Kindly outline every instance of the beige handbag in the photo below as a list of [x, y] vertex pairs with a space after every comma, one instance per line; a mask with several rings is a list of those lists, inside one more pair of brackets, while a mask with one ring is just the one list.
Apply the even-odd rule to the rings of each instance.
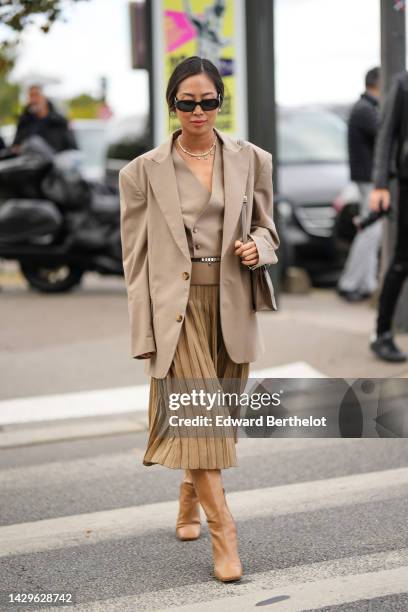
[[[267, 263], [255, 269], [250, 269], [253, 310], [257, 311], [272, 310], [274, 311], [278, 310], [276, 303], [273, 284], [269, 273]], [[241, 213], [242, 235], [242, 242], [244, 243], [251, 239], [247, 230], [247, 197], [245, 194]]]

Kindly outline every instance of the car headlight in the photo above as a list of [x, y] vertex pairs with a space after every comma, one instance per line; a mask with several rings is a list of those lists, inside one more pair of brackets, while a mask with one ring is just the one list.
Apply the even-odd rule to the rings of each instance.
[[285, 200], [280, 200], [282, 201], [278, 201], [277, 206], [279, 215], [281, 216], [283, 220], [288, 221], [292, 218], [293, 213], [292, 206], [289, 202]]

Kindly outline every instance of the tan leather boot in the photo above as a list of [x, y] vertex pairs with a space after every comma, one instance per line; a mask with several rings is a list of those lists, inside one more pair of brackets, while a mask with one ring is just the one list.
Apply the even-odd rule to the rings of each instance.
[[204, 510], [211, 535], [214, 563], [214, 574], [217, 579], [224, 582], [240, 580], [242, 574], [242, 565], [238, 554], [236, 525], [227, 505], [221, 479], [221, 470], [191, 470], [194, 486], [200, 503]]
[[183, 481], [180, 486], [179, 511], [176, 526], [176, 535], [179, 539], [184, 541], [197, 539], [200, 535], [201, 526], [200, 519], [200, 514], [198, 498], [195, 491], [193, 483]]

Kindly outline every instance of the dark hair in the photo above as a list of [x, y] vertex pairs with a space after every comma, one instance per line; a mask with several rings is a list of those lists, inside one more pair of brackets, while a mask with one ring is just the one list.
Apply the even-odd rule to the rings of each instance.
[[374, 67], [367, 72], [365, 78], [365, 84], [366, 88], [378, 86], [378, 85], [380, 78], [380, 68], [378, 67]]
[[224, 83], [218, 69], [210, 60], [196, 56], [192, 56], [185, 59], [178, 64], [173, 71], [169, 79], [166, 92], [166, 99], [169, 111], [175, 111], [174, 98], [175, 97], [180, 83], [185, 79], [191, 76], [205, 72], [214, 84], [218, 94], [220, 94], [220, 101], [222, 106], [224, 95]]

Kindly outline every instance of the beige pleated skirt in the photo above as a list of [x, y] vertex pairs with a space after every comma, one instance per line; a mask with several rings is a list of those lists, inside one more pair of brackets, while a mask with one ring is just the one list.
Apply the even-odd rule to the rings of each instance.
[[170, 392], [191, 393], [192, 389], [213, 393], [224, 392], [235, 394], [242, 393], [247, 383], [249, 371], [249, 363], [238, 364], [232, 361], [227, 352], [222, 335], [219, 312], [219, 285], [197, 285], [191, 284], [189, 298], [175, 354], [166, 378], [162, 379], [151, 377], [149, 404], [149, 436], [143, 464], [148, 466], [157, 464], [176, 469], [223, 469], [236, 466], [236, 428], [227, 426], [183, 427], [169, 425], [169, 417], [176, 414], [178, 418], [208, 416], [215, 424], [216, 416], [220, 416], [223, 423], [226, 415], [237, 416], [240, 406], [226, 405], [222, 402], [215, 403], [210, 410], [203, 406], [181, 406], [176, 410], [170, 410], [168, 398]]

